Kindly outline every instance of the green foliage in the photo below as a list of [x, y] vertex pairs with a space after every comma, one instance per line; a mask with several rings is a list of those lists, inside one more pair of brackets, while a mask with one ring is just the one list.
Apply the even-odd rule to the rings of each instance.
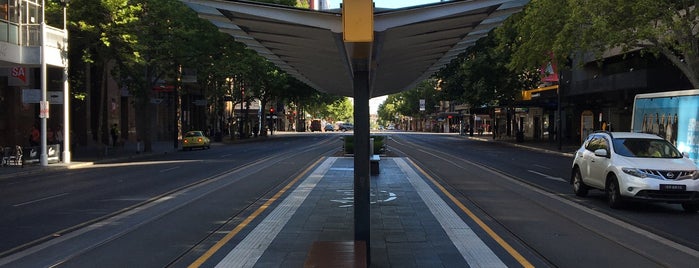
[[339, 121], [348, 122], [352, 121], [353, 117], [353, 111], [354, 106], [348, 97], [343, 97], [326, 106], [325, 110], [326, 114], [325, 118], [332, 122]]
[[[327, 113], [327, 104], [340, 105], [332, 113], [337, 118], [347, 118], [346, 113], [339, 112], [349, 110], [339, 97], [320, 93], [286, 74], [269, 62], [233, 39], [230, 35], [222, 33], [208, 21], [198, 18], [196, 13], [180, 1], [164, 0], [72, 0], [68, 9], [70, 34], [71, 82], [75, 96], [84, 96], [98, 92], [88, 94], [88, 90], [105, 92], [107, 74], [111, 74], [120, 87], [128, 89], [134, 98], [132, 102], [137, 114], [148, 115], [136, 117], [137, 136], [143, 137], [148, 151], [152, 114], [149, 100], [152, 87], [163, 82], [177, 87], [180, 68], [197, 69], [198, 82], [202, 92], [211, 100], [215, 100], [226, 94], [233, 95], [235, 102], [257, 98], [265, 102], [284, 102], [318, 113]], [[49, 20], [55, 24], [62, 22], [61, 9], [56, 3], [49, 1], [50, 13]], [[272, 0], [260, 2], [291, 6], [297, 5], [295, 0]]]
[[645, 53], [661, 54], [667, 58], [685, 74], [695, 87], [699, 87], [699, 42], [696, 29], [699, 24], [696, 0], [640, 0], [634, 1], [612, 0], [532, 0], [520, 16], [515, 16], [517, 36], [513, 42], [501, 43], [515, 50], [510, 66], [513, 70], [542, 65], [549, 52], [553, 51], [559, 63], [564, 63], [572, 60], [578, 63], [584, 57], [591, 55], [599, 59], [608, 49], [619, 48], [623, 51], [642, 48]]
[[[380, 154], [385, 152], [385, 146], [386, 136], [378, 135], [371, 135], [370, 138], [374, 140], [373, 148], [374, 154]], [[354, 154], [354, 136], [350, 135], [344, 135], [343, 138], [343, 146], [345, 154]]]
[[[527, 73], [538, 73], [534, 70], [515, 70], [507, 67], [511, 60], [511, 52], [507, 47], [498, 45], [499, 40], [492, 34], [481, 39], [473, 46], [468, 49], [437, 74], [443, 81], [441, 86], [447, 100], [452, 100], [462, 103], [469, 104], [473, 107], [492, 106], [505, 106], [512, 103], [522, 90], [534, 88], [539, 81], [538, 76], [526, 76]], [[509, 33], [511, 25], [505, 24], [502, 31], [501, 40]]]
[[[379, 125], [386, 125], [390, 122], [394, 122], [397, 116], [405, 116], [420, 117], [427, 113], [431, 113], [435, 110], [434, 106], [439, 104], [439, 102], [443, 97], [442, 92], [436, 88], [438, 88], [438, 79], [428, 79], [419, 83], [414, 89], [395, 94], [389, 95], [383, 103], [379, 105], [377, 112], [379, 117]], [[425, 106], [426, 111], [422, 112], [419, 109], [420, 99], [424, 99], [426, 103]]]

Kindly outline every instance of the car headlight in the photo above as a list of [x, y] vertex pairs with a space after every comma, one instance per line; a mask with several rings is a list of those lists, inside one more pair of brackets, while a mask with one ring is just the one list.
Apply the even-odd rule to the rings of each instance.
[[699, 179], [699, 171], [697, 170], [695, 170], [690, 173], [692, 174], [689, 174], [693, 180], [695, 180]]
[[622, 168], [622, 171], [627, 174], [637, 177], [642, 178], [647, 178], [649, 174], [646, 173], [636, 168]]

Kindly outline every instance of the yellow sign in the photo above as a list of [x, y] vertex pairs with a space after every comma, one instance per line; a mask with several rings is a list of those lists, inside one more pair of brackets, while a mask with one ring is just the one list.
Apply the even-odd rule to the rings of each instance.
[[344, 0], [342, 7], [343, 31], [343, 36], [344, 42], [373, 42], [374, 33], [373, 16], [373, 4], [372, 0]]

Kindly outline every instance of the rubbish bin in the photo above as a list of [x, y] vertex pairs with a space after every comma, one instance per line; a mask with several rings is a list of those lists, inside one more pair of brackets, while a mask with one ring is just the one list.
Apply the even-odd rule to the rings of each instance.
[[516, 134], [516, 141], [519, 142], [523, 142], [524, 140], [524, 132], [522, 131], [517, 131]]

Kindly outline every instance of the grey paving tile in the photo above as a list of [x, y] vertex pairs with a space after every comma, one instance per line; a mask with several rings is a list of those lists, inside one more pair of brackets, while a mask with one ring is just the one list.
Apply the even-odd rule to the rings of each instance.
[[[371, 179], [372, 194], [371, 217], [371, 267], [464, 267], [468, 266], [448, 238], [440, 225], [393, 161], [382, 161], [382, 174]], [[351, 203], [353, 186], [353, 172], [336, 169], [353, 166], [353, 159], [338, 159], [282, 230], [270, 247], [270, 252], [265, 252], [258, 262], [256, 267], [301, 267], [313, 242], [318, 241], [345, 241], [353, 239], [353, 208]]]

